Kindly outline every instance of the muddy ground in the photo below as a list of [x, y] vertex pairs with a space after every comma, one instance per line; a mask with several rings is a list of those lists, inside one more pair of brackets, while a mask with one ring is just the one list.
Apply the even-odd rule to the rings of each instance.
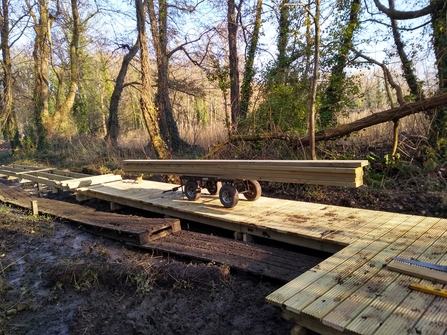
[[[122, 244], [83, 232], [73, 225], [41, 216], [37, 219], [22, 211], [0, 204], [0, 334], [58, 335], [105, 334], [214, 334], [290, 334], [293, 325], [282, 318], [280, 309], [265, 303], [263, 298], [282, 285], [257, 278], [231, 274], [225, 266], [179, 262], [168, 257], [160, 257], [125, 248]], [[367, 187], [348, 191], [318, 188], [308, 189], [265, 189], [271, 195], [362, 208], [393, 211], [413, 214], [446, 217], [445, 194], [418, 189], [378, 191]]]
[[[231, 273], [229, 268], [222, 265], [186, 262], [126, 248], [122, 243], [85, 233], [78, 226], [41, 215], [36, 218], [21, 210], [0, 203], [0, 334], [53, 334], [58, 335], [99, 334], [290, 334], [293, 325], [282, 318], [280, 309], [265, 303], [264, 298], [282, 285], [251, 276]], [[107, 203], [93, 200], [88, 204], [102, 210], [109, 209]], [[311, 261], [303, 260], [304, 267], [309, 268], [321, 261], [313, 257]], [[75, 200], [72, 196], [64, 199], [71, 202]]]

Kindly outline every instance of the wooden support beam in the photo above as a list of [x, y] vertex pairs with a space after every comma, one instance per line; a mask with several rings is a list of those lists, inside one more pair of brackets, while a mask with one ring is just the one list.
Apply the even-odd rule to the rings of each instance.
[[32, 200], [31, 203], [31, 208], [33, 216], [38, 216], [39, 212], [38, 208], [38, 204], [37, 200]]

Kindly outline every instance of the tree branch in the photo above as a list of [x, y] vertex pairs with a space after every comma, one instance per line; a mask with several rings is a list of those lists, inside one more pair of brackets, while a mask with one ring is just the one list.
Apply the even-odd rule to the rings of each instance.
[[[333, 128], [318, 132], [315, 137], [315, 142], [319, 141], [332, 140], [340, 138], [354, 132], [385, 122], [394, 121], [409, 115], [432, 110], [447, 105], [447, 93], [413, 103], [409, 103], [377, 113], [368, 116], [348, 124], [338, 126]], [[265, 134], [243, 135], [232, 135], [226, 141], [216, 144], [214, 147], [204, 158], [211, 157], [226, 145], [243, 141], [254, 141], [278, 139], [288, 141], [294, 141], [303, 146], [308, 146], [310, 137], [307, 135], [302, 137], [298, 137], [294, 134], [282, 133], [269, 133]]]
[[413, 19], [428, 15], [430, 14], [442, 5], [445, 2], [440, 0], [435, 1], [430, 5], [426, 7], [416, 11], [399, 11], [392, 9], [386, 7], [380, 3], [380, 0], [373, 0], [378, 10], [385, 14], [389, 17], [393, 19], [402, 20], [406, 20]]

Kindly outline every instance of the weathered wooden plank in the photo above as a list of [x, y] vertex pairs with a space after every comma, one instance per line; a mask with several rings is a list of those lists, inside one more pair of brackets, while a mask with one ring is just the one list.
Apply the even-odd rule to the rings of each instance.
[[[320, 258], [306, 257], [306, 263], [303, 263], [299, 253], [282, 250], [277, 248], [243, 242], [235, 240], [231, 240], [210, 235], [201, 234], [188, 231], [181, 231], [165, 238], [147, 243], [141, 247], [164, 252], [174, 255], [188, 256], [195, 259], [211, 261], [231, 266], [231, 268], [258, 275], [265, 277], [286, 281], [290, 280], [321, 261]], [[218, 251], [222, 249], [222, 245], [225, 245], [225, 255]]]

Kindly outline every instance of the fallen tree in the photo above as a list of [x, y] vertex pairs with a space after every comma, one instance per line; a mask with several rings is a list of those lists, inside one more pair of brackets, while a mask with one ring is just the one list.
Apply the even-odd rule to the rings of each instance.
[[[441, 95], [411, 103], [408, 103], [401, 106], [382, 111], [360, 119], [348, 124], [338, 126], [333, 128], [318, 132], [315, 136], [315, 141], [334, 140], [350, 134], [350, 133], [364, 129], [381, 123], [398, 120], [409, 115], [429, 111], [447, 105], [447, 93]], [[216, 144], [213, 149], [205, 157], [211, 157], [226, 145], [238, 142], [243, 142], [279, 139], [287, 141], [295, 141], [299, 143], [303, 146], [309, 146], [309, 135], [300, 137], [293, 134], [283, 133], [263, 133], [265, 134], [241, 135], [231, 135], [226, 141]]]

